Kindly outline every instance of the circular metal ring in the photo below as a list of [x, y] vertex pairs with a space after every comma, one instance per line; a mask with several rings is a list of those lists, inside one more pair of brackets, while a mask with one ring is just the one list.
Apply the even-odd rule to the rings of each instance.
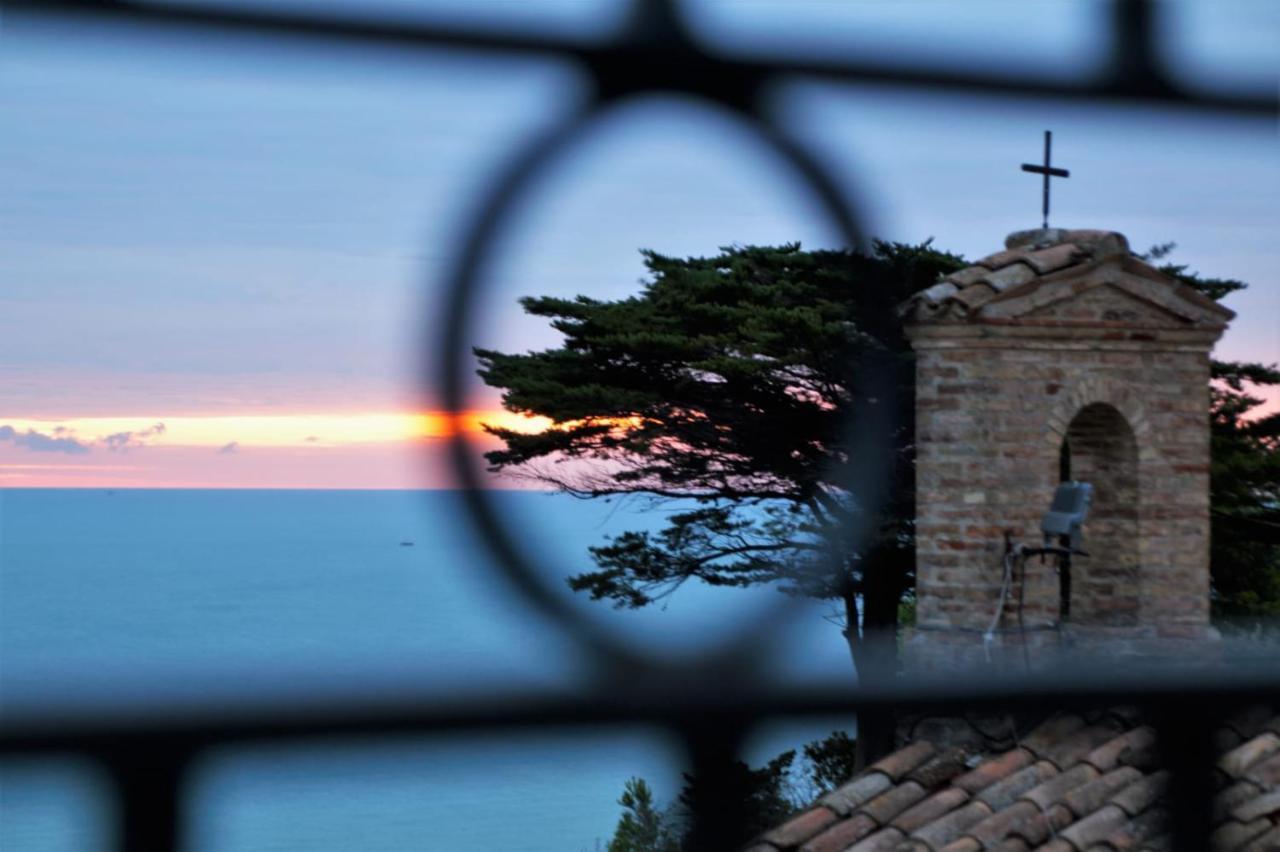
[[[475, 530], [496, 559], [505, 577], [524, 598], [575, 638], [597, 662], [612, 671], [645, 671], [663, 667], [661, 658], [638, 651], [601, 628], [540, 577], [533, 560], [510, 532], [486, 485], [483, 468], [462, 426], [468, 388], [471, 319], [481, 291], [487, 250], [503, 230], [512, 211], [538, 174], [602, 116], [637, 97], [668, 92], [658, 91], [592, 101], [566, 121], [532, 141], [508, 163], [474, 215], [450, 273], [448, 294], [438, 341], [438, 378], [451, 428], [449, 432], [449, 456]], [[772, 123], [762, 119], [756, 110], [748, 112], [693, 94], [698, 103], [726, 113], [759, 137], [800, 175], [849, 248], [862, 247], [862, 232], [851, 206], [816, 159]], [[729, 640], [698, 656], [702, 664], [747, 660], [764, 648], [770, 633], [750, 627], [738, 630]], [[883, 489], [885, 452], [871, 452], [857, 477], [866, 506], [878, 506]], [[855, 426], [857, 444], [886, 447], [891, 428], [882, 415], [893, 407], [884, 404]], [[864, 540], [866, 523], [842, 537], [842, 542]], [[882, 402], [892, 398], [894, 388], [876, 386]], [[792, 609], [796, 603], [784, 598], [777, 606]], [[878, 373], [870, 379], [873, 384], [884, 378]]]

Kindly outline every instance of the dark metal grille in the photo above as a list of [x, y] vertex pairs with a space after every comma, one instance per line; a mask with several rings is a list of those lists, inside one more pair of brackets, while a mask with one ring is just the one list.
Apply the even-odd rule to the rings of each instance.
[[[1210, 734], [1218, 721], [1244, 704], [1280, 699], [1280, 677], [1273, 668], [1236, 675], [1218, 673], [1187, 679], [1152, 677], [1100, 684], [1083, 672], [1055, 672], [1052, 677], [953, 684], [866, 681], [856, 689], [768, 693], [750, 686], [751, 647], [694, 666], [664, 667], [636, 658], [592, 632], [534, 580], [485, 498], [465, 444], [457, 443], [455, 456], [480, 532], [529, 602], [564, 623], [614, 671], [578, 694], [518, 693], [447, 702], [427, 692], [366, 695], [304, 705], [197, 711], [176, 719], [62, 717], [54, 713], [5, 719], [0, 735], [0, 757], [67, 754], [89, 757], [108, 769], [120, 802], [117, 847], [130, 850], [176, 850], [184, 836], [185, 785], [196, 757], [217, 746], [346, 737], [440, 736], [463, 730], [501, 736], [505, 731], [650, 724], [674, 732], [685, 745], [691, 770], [709, 780], [736, 755], [750, 729], [769, 718], [868, 711], [1051, 710], [1130, 704], [1144, 711], [1160, 733], [1174, 781], [1170, 794], [1174, 836], [1185, 850], [1208, 848], [1211, 753]], [[833, 60], [721, 53], [702, 45], [685, 27], [675, 0], [636, 2], [625, 27], [613, 38], [598, 41], [497, 33], [468, 28], [257, 10], [82, 0], [6, 2], [6, 14], [97, 20], [138, 27], [197, 29], [422, 50], [449, 48], [489, 54], [541, 55], [574, 62], [592, 78], [596, 92], [584, 111], [516, 156], [474, 222], [455, 268], [440, 386], [454, 411], [462, 410], [461, 361], [469, 302], [495, 223], [526, 181], [590, 119], [626, 98], [654, 92], [678, 92], [734, 113], [772, 144], [810, 185], [851, 246], [864, 235], [854, 208], [813, 157], [770, 121], [761, 106], [766, 87], [779, 80], [804, 79], [1066, 102], [1158, 104], [1207, 115], [1276, 116], [1275, 97], [1191, 89], [1177, 84], [1156, 50], [1160, 5], [1149, 0], [1116, 0], [1101, 38], [1112, 47], [1104, 73], [1079, 83], [1025, 74], [890, 66], [849, 57]], [[722, 850], [742, 804], [718, 799], [712, 782], [703, 800], [695, 802], [694, 846]], [[704, 675], [711, 663], [718, 667], [714, 682]]]

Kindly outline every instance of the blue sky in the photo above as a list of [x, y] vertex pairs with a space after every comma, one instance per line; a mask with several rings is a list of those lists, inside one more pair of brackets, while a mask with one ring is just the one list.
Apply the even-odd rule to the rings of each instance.
[[[119, 29], [92, 30], [17, 19], [0, 33], [0, 422], [138, 416], [140, 429], [163, 417], [395, 411], [425, 400], [416, 380], [445, 272], [476, 193], [525, 139], [571, 112], [585, 90], [572, 66], [442, 52], [423, 56], [189, 35], [161, 39]], [[1280, 149], [1273, 121], [1198, 116], [1167, 109], [1081, 106], [926, 95], [797, 81], [777, 87], [773, 114], [788, 131], [814, 150], [869, 214], [873, 232], [890, 239], [923, 240], [975, 257], [1000, 249], [1004, 234], [1039, 222], [1039, 181], [1017, 167], [1039, 158], [1042, 130], [1055, 130], [1055, 159], [1073, 175], [1054, 186], [1053, 224], [1120, 230], [1136, 248], [1175, 240], [1177, 261], [1254, 285], [1228, 304], [1241, 314], [1217, 351], [1223, 357], [1280, 361]], [[614, 296], [633, 291], [642, 272], [636, 248], [700, 255], [732, 242], [834, 241], [805, 191], [749, 131], [694, 103], [655, 99], [637, 102], [597, 125], [544, 175], [494, 257], [477, 342], [511, 348], [540, 345], [553, 339], [513, 307], [518, 294], [549, 292]], [[865, 52], [890, 61], [1030, 67], [1066, 77], [1089, 72], [1099, 62], [1095, 3], [702, 3], [690, 5], [690, 18], [717, 49], [820, 53]], [[1275, 87], [1280, 43], [1280, 7], [1265, 3], [1178, 3], [1164, 44], [1179, 71], [1215, 85], [1245, 79]], [[387, 2], [360, 6], [329, 1], [330, 8], [450, 16], [486, 25], [599, 34], [618, 18], [618, 5], [598, 0], [542, 4]], [[227, 433], [223, 439], [252, 451], [252, 437]]]

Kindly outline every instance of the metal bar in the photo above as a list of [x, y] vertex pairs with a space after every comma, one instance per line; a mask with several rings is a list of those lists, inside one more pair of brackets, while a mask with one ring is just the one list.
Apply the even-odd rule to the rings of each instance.
[[119, 820], [117, 826], [117, 849], [121, 852], [144, 850], [148, 852], [173, 852], [181, 847], [185, 826], [183, 793], [185, 773], [190, 754], [184, 747], [167, 748], [158, 740], [147, 747], [113, 751], [104, 761], [113, 779], [119, 805]]
[[1221, 718], [1211, 711], [1212, 704], [1199, 695], [1186, 695], [1176, 708], [1154, 708], [1154, 721], [1164, 767], [1171, 772], [1167, 800], [1171, 817], [1170, 831], [1176, 849], [1195, 852], [1212, 848], [1211, 842], [1213, 789], [1212, 778], [1216, 758], [1210, 738]]
[[792, 75], [848, 83], [861, 83], [942, 91], [1106, 104], [1140, 102], [1180, 107], [1202, 112], [1275, 117], [1280, 111], [1280, 99], [1269, 91], [1193, 91], [1173, 84], [1162, 77], [1133, 71], [1146, 65], [1117, 65], [1110, 74], [1073, 83], [1021, 73], [1001, 74], [971, 69], [945, 71], [905, 68], [868, 62], [768, 54], [744, 54], [706, 49], [683, 51], [661, 43], [592, 42], [547, 36], [521, 35], [407, 21], [381, 21], [364, 18], [290, 14], [259, 8], [221, 9], [195, 6], [151, 5], [123, 0], [5, 0], [6, 12], [45, 17], [77, 17], [124, 23], [172, 26], [238, 33], [301, 37], [338, 42], [377, 44], [409, 48], [474, 50], [578, 60], [592, 67], [629, 65], [640, 75], [659, 69], [664, 77], [694, 84], [713, 66], [715, 79], [731, 79], [735, 76]]
[[780, 695], [766, 690], [685, 688], [676, 683], [658, 691], [651, 682], [635, 688], [619, 682], [586, 694], [527, 693], [479, 696], [469, 701], [441, 700], [441, 695], [404, 693], [274, 707], [208, 708], [179, 716], [157, 713], [116, 719], [86, 714], [84, 718], [56, 720], [44, 712], [25, 719], [9, 713], [0, 734], [0, 756], [67, 751], [94, 754], [156, 750], [191, 752], [216, 744], [301, 740], [319, 737], [425, 735], [500, 729], [652, 723], [680, 729], [697, 720], [846, 714], [881, 709], [945, 712], [962, 705], [974, 710], [1006, 710], [1010, 707], [1084, 709], [1130, 704], [1156, 709], [1181, 706], [1190, 693], [1204, 706], [1238, 707], [1257, 702], [1280, 700], [1280, 677], [1271, 666], [1266, 676], [1232, 678], [1206, 673], [1195, 681], [1134, 675], [1090, 683], [1089, 673], [1026, 677], [974, 686], [971, 682], [893, 682], [846, 690], [789, 688]]

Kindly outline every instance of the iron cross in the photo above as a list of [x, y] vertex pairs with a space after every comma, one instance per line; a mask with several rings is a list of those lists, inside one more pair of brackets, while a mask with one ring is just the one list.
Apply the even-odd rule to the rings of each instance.
[[1050, 177], [1057, 177], [1068, 178], [1070, 173], [1067, 169], [1051, 168], [1051, 145], [1052, 135], [1051, 131], [1046, 130], [1044, 134], [1044, 161], [1043, 166], [1023, 163], [1020, 169], [1024, 171], [1043, 175], [1043, 198], [1042, 209], [1044, 222], [1043, 227], [1048, 229], [1048, 222], [1050, 195]]

